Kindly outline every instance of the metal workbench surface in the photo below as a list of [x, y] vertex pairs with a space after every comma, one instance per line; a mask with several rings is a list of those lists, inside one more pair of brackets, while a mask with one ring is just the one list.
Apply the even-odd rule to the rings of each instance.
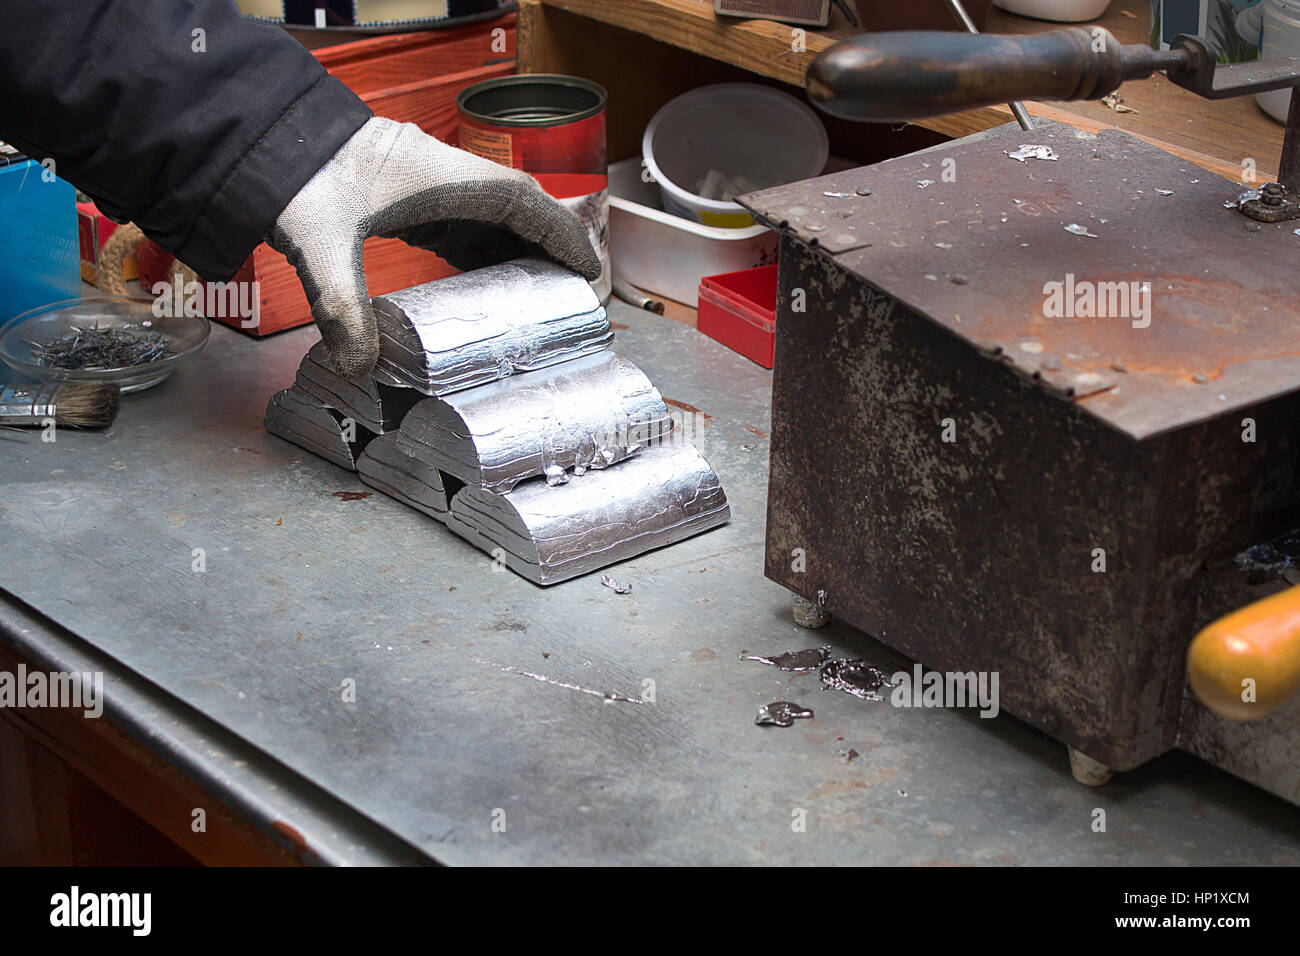
[[[620, 596], [591, 575], [543, 590], [506, 571], [432, 520], [369, 490], [353, 476], [263, 431], [262, 416], [269, 395], [287, 385], [316, 332], [308, 327], [259, 342], [218, 326], [202, 359], [154, 390], [126, 397], [116, 424], [104, 433], [62, 432], [48, 445], [36, 433], [0, 440], [0, 586], [23, 603], [0, 603], [0, 635], [36, 661], [100, 666], [108, 674], [108, 715], [263, 828], [279, 819], [301, 832], [315, 859], [327, 862], [439, 861], [453, 864], [696, 863], [1300, 863], [1300, 811], [1193, 758], [1172, 753], [1095, 791], [1072, 782], [1063, 748], [1008, 716], [982, 720], [972, 711], [902, 709], [821, 690], [815, 674], [792, 675], [738, 658], [742, 651], [768, 653], [823, 644], [891, 669], [911, 665], [847, 626], [802, 632], [791, 621], [788, 594], [762, 576], [770, 374], [685, 326], [615, 302], [616, 348], [639, 364], [678, 410], [729, 494], [734, 516], [728, 526], [620, 565], [610, 573], [634, 589]], [[753, 725], [756, 708], [779, 698], [809, 705], [817, 715], [788, 729]], [[606, 702], [600, 692], [639, 698], [653, 686], [653, 703]], [[1091, 828], [1097, 806], [1108, 810], [1106, 833]], [[195, 549], [203, 549], [207, 570], [194, 571]]]

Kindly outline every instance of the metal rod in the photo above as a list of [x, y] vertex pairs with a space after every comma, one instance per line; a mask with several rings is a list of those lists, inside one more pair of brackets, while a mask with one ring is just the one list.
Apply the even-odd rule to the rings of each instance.
[[844, 0], [832, 0], [833, 5], [838, 7], [845, 17], [850, 26], [855, 28], [859, 26], [859, 22], [856, 16]]
[[1289, 107], [1288, 120], [1279, 167], [1278, 181], [1294, 194], [1300, 194], [1300, 97], [1293, 87]]
[[633, 306], [663, 315], [665, 311], [665, 306], [663, 302], [647, 295], [616, 275], [612, 280], [612, 293]]
[[[962, 4], [960, 0], [947, 0], [948, 6], [968, 33], [977, 35], [981, 33]], [[1023, 130], [1030, 131], [1034, 129], [1033, 123], [1027, 112], [1021, 103], [1017, 101], [1013, 101], [1007, 104], [1016, 120]]]

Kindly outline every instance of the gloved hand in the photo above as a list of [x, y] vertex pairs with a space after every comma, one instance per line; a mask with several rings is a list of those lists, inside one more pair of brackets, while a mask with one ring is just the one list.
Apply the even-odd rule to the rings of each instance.
[[442, 143], [414, 126], [376, 117], [361, 127], [297, 194], [279, 216], [266, 242], [292, 262], [306, 293], [315, 320], [338, 373], [349, 379], [370, 372], [378, 356], [378, 334], [363, 271], [362, 244], [370, 236], [394, 237], [437, 253], [458, 269], [467, 270], [541, 252], [594, 281], [602, 267], [579, 218], [546, 194], [531, 176]]

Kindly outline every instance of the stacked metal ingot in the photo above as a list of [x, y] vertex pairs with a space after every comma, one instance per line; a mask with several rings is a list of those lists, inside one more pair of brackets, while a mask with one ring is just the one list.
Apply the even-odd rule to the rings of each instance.
[[518, 372], [531, 371], [604, 349], [614, 338], [606, 314], [589, 285], [576, 273], [543, 259], [527, 258], [472, 271], [373, 299], [380, 340], [379, 370], [426, 394], [440, 395], [498, 380]]
[[677, 433], [663, 398], [637, 366], [607, 348], [613, 336], [603, 308], [588, 284], [574, 273], [541, 259], [519, 259], [374, 299], [382, 348], [374, 375], [348, 382], [333, 373], [320, 343], [304, 357], [294, 386], [273, 397], [266, 415], [267, 429], [357, 473], [366, 484], [448, 525], [456, 533], [539, 585], [557, 583], [726, 523], [730, 510], [717, 477], [693, 446]]
[[470, 485], [479, 485], [494, 493], [507, 493], [521, 481], [543, 474], [557, 484], [571, 471], [581, 474], [590, 469], [603, 469], [629, 457], [645, 446], [659, 441], [674, 425], [663, 398], [637, 366], [610, 350], [417, 404], [405, 418], [396, 440], [400, 448]]
[[639, 452], [634, 458], [604, 470], [590, 472], [556, 488], [541, 478], [523, 482], [508, 494], [496, 494], [480, 486], [467, 486], [452, 499], [447, 526], [486, 552], [496, 552], [512, 570], [543, 586], [571, 578], [673, 543], [726, 522], [730, 510], [717, 476], [691, 444], [671, 442]]
[[356, 471], [358, 460], [374, 433], [350, 420], [340, 412], [327, 406], [296, 385], [276, 393], [268, 404], [264, 420], [267, 430], [294, 443], [346, 469]]
[[323, 342], [318, 342], [309, 351], [299, 365], [295, 386], [323, 405], [334, 409], [364, 425], [371, 433], [380, 434], [395, 430], [411, 407], [421, 398], [420, 394], [377, 370], [376, 374], [353, 380], [343, 379], [333, 371]]

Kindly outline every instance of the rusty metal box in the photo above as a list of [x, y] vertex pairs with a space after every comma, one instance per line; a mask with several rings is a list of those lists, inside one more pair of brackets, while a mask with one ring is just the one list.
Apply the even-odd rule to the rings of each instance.
[[[1114, 769], [1129, 769], [1175, 746], [1185, 694], [1184, 653], [1197, 628], [1243, 602], [1241, 587], [1209, 587], [1210, 573], [1242, 549], [1294, 525], [1300, 494], [1296, 481], [1300, 372], [1300, 243], [1289, 225], [1259, 225], [1224, 207], [1242, 188], [1117, 131], [1095, 136], [1054, 124], [1031, 133], [1008, 129], [873, 166], [749, 195], [741, 200], [765, 223], [782, 229], [766, 565], [766, 575], [933, 669], [999, 671], [1003, 708]], [[1148, 314], [1080, 316], [1047, 305], [1056, 284], [1149, 283]], [[1059, 158], [1019, 160], [1009, 155], [1031, 140]], [[1294, 718], [1294, 706], [1251, 730]]]

